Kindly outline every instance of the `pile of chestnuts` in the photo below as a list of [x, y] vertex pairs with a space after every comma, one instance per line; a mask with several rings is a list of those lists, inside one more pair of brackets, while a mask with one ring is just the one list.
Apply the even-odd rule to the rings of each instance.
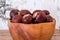
[[36, 10], [31, 13], [29, 10], [23, 10], [19, 11], [18, 9], [15, 9], [11, 10], [10, 14], [10, 18], [11, 22], [16, 23], [20, 23], [33, 24], [46, 22], [52, 22], [53, 20], [54, 19], [50, 16], [50, 12], [47, 10]]

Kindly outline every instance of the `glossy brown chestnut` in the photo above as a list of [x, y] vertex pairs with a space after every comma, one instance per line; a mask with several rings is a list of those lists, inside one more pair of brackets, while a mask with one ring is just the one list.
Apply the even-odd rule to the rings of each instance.
[[33, 15], [35, 12], [41, 12], [41, 10], [37, 10], [33, 11]]
[[33, 13], [33, 17], [34, 19], [37, 15], [41, 14], [39, 13], [43, 11], [40, 10], [37, 10], [33, 11], [32, 15]]
[[28, 24], [32, 23], [32, 15], [28, 14], [27, 14], [23, 16], [22, 21], [23, 23], [27, 23]]
[[12, 11], [11, 9], [10, 16], [11, 21], [12, 19], [12, 18], [14, 15], [18, 15], [19, 10], [15, 9], [13, 9]]
[[47, 15], [49, 15], [51, 13], [47, 10], [42, 10], [42, 12], [43, 12]]
[[53, 20], [53, 18], [49, 15], [47, 15], [46, 18], [47, 18], [47, 22], [52, 22]]
[[26, 10], [21, 10], [20, 13], [20, 15], [24, 16], [26, 14], [31, 14], [30, 11]]
[[46, 16], [44, 12], [35, 12], [33, 15], [34, 22], [36, 23], [40, 23], [45, 21], [46, 20]]
[[21, 15], [16, 15], [12, 17], [12, 22], [15, 23], [21, 23], [21, 19], [22, 19]]

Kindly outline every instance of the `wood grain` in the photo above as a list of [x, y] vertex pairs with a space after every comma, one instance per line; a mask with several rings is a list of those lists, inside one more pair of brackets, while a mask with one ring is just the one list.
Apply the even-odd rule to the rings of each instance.
[[[12, 38], [8, 30], [0, 30], [0, 40], [12, 40]], [[60, 40], [60, 31], [59, 30], [55, 30], [55, 32], [51, 39], [52, 40]]]

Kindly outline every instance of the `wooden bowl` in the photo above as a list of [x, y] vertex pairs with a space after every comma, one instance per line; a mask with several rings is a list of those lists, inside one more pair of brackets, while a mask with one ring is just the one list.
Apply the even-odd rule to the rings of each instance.
[[54, 32], [55, 28], [56, 21], [54, 19], [53, 22], [49, 22], [36, 24], [28, 24], [18, 23], [14, 23], [10, 22], [10, 19], [8, 22], [8, 26], [12, 37], [13, 39], [14, 40], [50, 40]]

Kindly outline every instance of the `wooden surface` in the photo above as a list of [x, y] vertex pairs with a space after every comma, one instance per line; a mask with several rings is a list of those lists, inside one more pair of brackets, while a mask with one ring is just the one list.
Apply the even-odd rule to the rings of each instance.
[[[8, 30], [0, 30], [0, 40], [12, 40], [12, 36], [11, 38], [10, 34]], [[51, 39], [52, 40], [60, 40], [60, 31], [59, 30], [55, 30], [55, 32]]]

